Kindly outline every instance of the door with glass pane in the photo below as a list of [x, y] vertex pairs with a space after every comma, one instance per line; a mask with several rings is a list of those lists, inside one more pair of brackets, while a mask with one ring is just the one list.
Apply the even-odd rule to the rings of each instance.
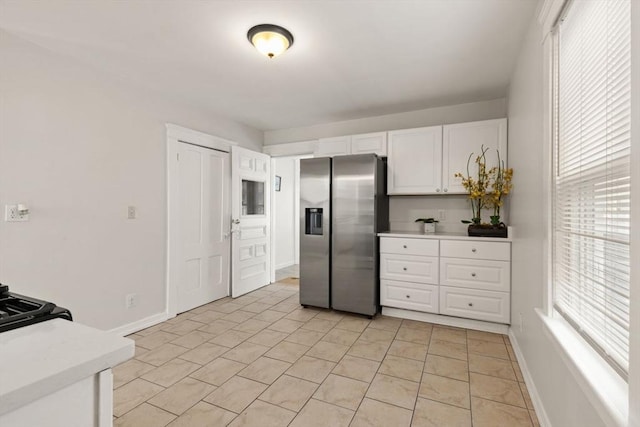
[[232, 282], [231, 291], [232, 297], [237, 297], [269, 283], [270, 245], [270, 156], [235, 146], [232, 149], [232, 221], [231, 231], [233, 236], [232, 243]]

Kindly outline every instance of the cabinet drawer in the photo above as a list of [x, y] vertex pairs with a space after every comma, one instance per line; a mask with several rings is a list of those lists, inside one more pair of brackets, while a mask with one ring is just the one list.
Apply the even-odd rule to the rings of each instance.
[[380, 252], [383, 253], [402, 254], [428, 256], [438, 256], [439, 252], [439, 241], [435, 239], [403, 238], [389, 237], [380, 237]]
[[381, 305], [432, 313], [438, 313], [439, 298], [438, 297], [438, 286], [424, 284], [386, 280], [381, 280], [381, 287], [380, 291]]
[[384, 279], [389, 279], [421, 283], [438, 284], [438, 257], [434, 257], [407, 255], [387, 254], [383, 253], [380, 257], [380, 277]]
[[442, 285], [487, 290], [509, 292], [510, 290], [510, 262], [506, 261], [480, 260], [457, 258], [440, 258], [440, 284]]
[[439, 305], [441, 314], [480, 320], [510, 324], [510, 294], [506, 292], [497, 292], [444, 286], [440, 286], [439, 291], [440, 304]]
[[509, 261], [510, 259], [511, 248], [509, 242], [493, 242], [453, 240], [440, 240], [440, 256], [445, 257], [494, 260]]

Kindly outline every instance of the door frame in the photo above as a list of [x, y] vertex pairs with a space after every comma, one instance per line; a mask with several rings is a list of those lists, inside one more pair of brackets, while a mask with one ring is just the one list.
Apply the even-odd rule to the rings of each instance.
[[[177, 276], [177, 264], [180, 258], [180, 250], [177, 244], [178, 238], [178, 199], [177, 195], [178, 171], [177, 158], [179, 143], [186, 143], [220, 151], [230, 153], [232, 147], [239, 144], [229, 140], [166, 122], [167, 146], [166, 166], [167, 170], [167, 226], [166, 259], [165, 307], [167, 318], [175, 317], [177, 313], [177, 297], [178, 293]], [[230, 289], [227, 289], [227, 294], [230, 295]], [[228, 258], [231, 260], [231, 250]], [[232, 190], [229, 185], [228, 191]]]
[[[263, 153], [271, 155], [271, 183], [270, 187], [271, 195], [271, 200], [275, 201], [275, 158], [282, 157], [313, 157], [317, 147], [318, 140], [310, 140], [306, 141], [263, 146]], [[271, 283], [275, 283], [275, 275], [276, 271], [275, 262], [275, 254], [277, 250], [275, 239], [275, 203], [272, 202], [270, 210], [271, 220], [270, 218], [272, 232], [270, 237], [271, 253], [271, 258], [269, 267], [270, 271], [270, 279]], [[293, 173], [297, 173], [299, 179], [299, 168]], [[299, 206], [299, 204], [294, 203], [294, 206]], [[294, 255], [297, 259], [298, 254]], [[294, 188], [294, 194], [296, 193]]]

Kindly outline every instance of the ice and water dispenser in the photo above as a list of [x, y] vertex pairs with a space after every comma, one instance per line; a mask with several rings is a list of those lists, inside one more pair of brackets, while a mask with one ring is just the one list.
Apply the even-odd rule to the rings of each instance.
[[305, 208], [305, 234], [310, 235], [323, 235], [323, 208]]

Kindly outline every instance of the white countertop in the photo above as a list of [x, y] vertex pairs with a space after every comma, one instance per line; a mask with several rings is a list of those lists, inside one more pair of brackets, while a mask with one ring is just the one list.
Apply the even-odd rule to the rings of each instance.
[[[492, 237], [474, 237], [468, 236], [466, 232], [462, 233], [440, 232], [429, 234], [411, 231], [390, 231], [388, 232], [384, 232], [378, 233], [378, 236], [383, 237], [396, 237], [411, 238], [432, 239], [461, 240], [478, 241], [501, 242], [511, 242], [512, 240], [511, 236], [506, 238]], [[511, 235], [511, 228], [509, 228], [510, 233]]]
[[32, 325], [0, 333], [0, 415], [10, 412], [24, 405], [127, 360], [134, 356], [135, 346], [132, 340], [74, 322], [61, 319], [54, 319]]

